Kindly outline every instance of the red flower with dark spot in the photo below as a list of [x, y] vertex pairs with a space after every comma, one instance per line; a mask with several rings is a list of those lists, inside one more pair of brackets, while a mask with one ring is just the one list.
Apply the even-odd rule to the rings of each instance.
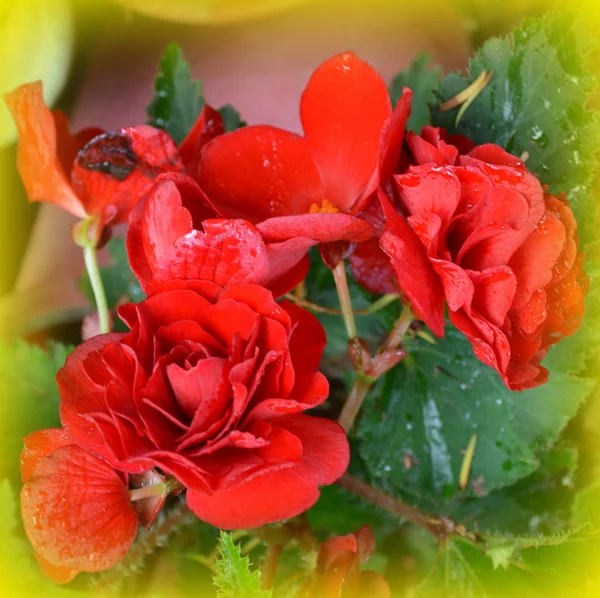
[[20, 134], [18, 150], [18, 168], [30, 201], [50, 202], [82, 219], [96, 217], [95, 240], [99, 240], [105, 225], [126, 222], [132, 207], [152, 185], [158, 173], [168, 171], [181, 171], [183, 167], [174, 144], [166, 133], [145, 125], [103, 134], [100, 129], [86, 129], [75, 136], [70, 135], [66, 118], [62, 113], [50, 111], [44, 103], [41, 82], [24, 85], [7, 95], [6, 100]]
[[21, 456], [21, 471], [24, 484], [21, 494], [21, 510], [25, 531], [32, 545], [43, 572], [56, 583], [66, 583], [81, 571], [96, 572], [113, 567], [124, 557], [136, 537], [138, 522], [136, 511], [129, 498], [128, 490], [121, 475], [104, 461], [75, 445], [73, 441], [62, 429], [49, 429], [32, 433], [24, 439], [25, 446]]

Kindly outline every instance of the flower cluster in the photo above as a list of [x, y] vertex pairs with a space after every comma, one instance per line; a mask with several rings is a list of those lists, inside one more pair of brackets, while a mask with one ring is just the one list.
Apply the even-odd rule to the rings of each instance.
[[[130, 331], [93, 336], [75, 349], [58, 375], [62, 429], [37, 432], [26, 438], [23, 454], [22, 511], [26, 532], [46, 573], [63, 582], [79, 571], [98, 571], [116, 565], [134, 541], [139, 523], [151, 527], [170, 490], [184, 491], [188, 507], [201, 519], [222, 528], [250, 528], [295, 516], [310, 507], [319, 497], [319, 486], [335, 482], [347, 468], [350, 454], [346, 437], [338, 423], [303, 413], [327, 400], [329, 383], [318, 370], [326, 339], [322, 326], [310, 313], [280, 298], [304, 280], [309, 267], [307, 251], [317, 245], [326, 264], [333, 268], [348, 256], [354, 278], [372, 293], [397, 292], [436, 335], [443, 337], [446, 307], [451, 322], [470, 339], [477, 357], [497, 371], [508, 388], [519, 390], [542, 384], [549, 375], [540, 363], [550, 345], [578, 329], [587, 287], [574, 218], [566, 198], [550, 196], [522, 161], [494, 145], [479, 145], [428, 126], [420, 134], [404, 133], [413, 95], [407, 88], [394, 108], [380, 74], [350, 52], [326, 60], [312, 75], [299, 103], [304, 136], [265, 125], [248, 126], [226, 134], [219, 113], [206, 105], [187, 138], [177, 147], [165, 132], [143, 125], [108, 133], [88, 131], [70, 137], [63, 117], [49, 112], [42, 102], [40, 85], [24, 86], [8, 98], [20, 131], [19, 167], [30, 199], [54, 203], [85, 220], [93, 219], [93, 242], [98, 245], [109, 225], [128, 220], [127, 247], [130, 265], [148, 298], [119, 308], [119, 315]], [[356, 590], [324, 590], [326, 595], [354, 595], [365, 584], [376, 584], [380, 595], [388, 595], [378, 579], [358, 575], [358, 563], [368, 551], [369, 533], [362, 531], [325, 546], [319, 559], [320, 584], [339, 587], [342, 568]]]

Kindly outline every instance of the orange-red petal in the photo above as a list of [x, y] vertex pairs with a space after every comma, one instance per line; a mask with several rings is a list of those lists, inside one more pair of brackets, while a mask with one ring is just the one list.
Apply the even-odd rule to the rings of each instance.
[[56, 127], [53, 115], [44, 102], [42, 90], [42, 82], [37, 82], [23, 85], [4, 97], [14, 119], [20, 136], [17, 159], [17, 166], [28, 196], [29, 201], [36, 201], [52, 203], [80, 218], [85, 218], [86, 214], [84, 207], [71, 187], [67, 172], [63, 168], [59, 156]]
[[136, 512], [129, 499], [128, 491], [118, 473], [102, 460], [74, 445], [60, 447], [39, 462], [33, 474], [25, 484], [21, 493], [21, 510], [26, 533], [36, 552], [51, 565], [89, 572], [102, 571], [115, 565], [125, 556], [136, 536], [138, 524]]

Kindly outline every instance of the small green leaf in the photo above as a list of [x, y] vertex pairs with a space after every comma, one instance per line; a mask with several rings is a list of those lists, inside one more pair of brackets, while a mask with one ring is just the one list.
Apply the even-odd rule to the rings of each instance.
[[239, 112], [230, 104], [227, 104], [219, 108], [219, 112], [223, 120], [226, 133], [248, 125], [242, 119]]
[[435, 125], [447, 127], [451, 132], [466, 135], [478, 144], [497, 143], [515, 156], [526, 156], [526, 165], [555, 194], [566, 193], [577, 218], [583, 244], [593, 240], [595, 231], [595, 199], [590, 185], [597, 166], [596, 156], [600, 143], [598, 113], [585, 109], [596, 86], [586, 62], [592, 43], [589, 28], [582, 18], [567, 12], [548, 13], [542, 19], [530, 19], [508, 37], [489, 39], [470, 62], [467, 76], [451, 72], [442, 81], [438, 95], [439, 103], [448, 100], [463, 90], [485, 70], [493, 73], [492, 79], [469, 107], [456, 127], [455, 121], [458, 108], [442, 113], [434, 109], [433, 118]]
[[59, 395], [55, 380], [57, 371], [63, 364], [72, 347], [50, 342], [46, 350], [20, 340], [12, 344], [0, 343], [0, 393], [3, 398], [0, 404], [0, 433], [2, 438], [3, 448], [0, 454], [0, 469], [14, 484], [20, 479], [19, 470], [19, 457], [22, 447], [22, 438], [33, 431], [44, 428], [60, 426], [59, 411]]
[[431, 124], [431, 115], [429, 106], [435, 102], [434, 92], [438, 89], [440, 82], [441, 67], [437, 66], [431, 67], [431, 57], [426, 53], [421, 53], [414, 61], [408, 71], [399, 72], [393, 80], [390, 86], [390, 94], [394, 106], [402, 94], [403, 87], [409, 87], [413, 93], [410, 117], [407, 124], [407, 129], [419, 134], [424, 126]]
[[191, 78], [190, 67], [183, 57], [181, 48], [176, 43], [172, 43], [167, 46], [159, 63], [159, 72], [155, 81], [155, 94], [146, 111], [151, 125], [164, 130], [172, 137], [177, 144], [181, 143], [191, 129], [199, 115], [204, 105], [201, 82]]
[[220, 538], [219, 547], [220, 555], [216, 562], [218, 572], [213, 581], [218, 590], [218, 598], [269, 598], [272, 592], [260, 589], [260, 571], [251, 571], [248, 557], [243, 557], [239, 547], [233, 541], [230, 535], [222, 530]]
[[[113, 309], [124, 301], [138, 302], [143, 299], [144, 295], [129, 265], [124, 238], [114, 237], [109, 243], [108, 248], [110, 256], [110, 265], [100, 268], [101, 276], [109, 308]], [[88, 276], [85, 272], [81, 277], [79, 285], [81, 290], [88, 298], [91, 304], [94, 305], [94, 298]]]
[[[522, 392], [508, 391], [496, 372], [478, 361], [468, 340], [454, 328], [448, 327], [445, 338], [432, 345], [418, 338], [411, 346], [409, 356], [378, 384], [364, 408], [358, 431], [362, 443], [360, 451], [374, 482], [434, 512], [444, 512], [448, 500], [485, 495], [496, 489], [508, 486], [536, 470], [540, 463], [539, 455], [555, 443], [561, 431], [575, 414], [581, 402], [593, 390], [594, 380], [570, 375], [557, 370], [552, 371], [548, 384]], [[478, 436], [467, 488], [461, 493], [459, 482], [464, 449], [474, 433]]]

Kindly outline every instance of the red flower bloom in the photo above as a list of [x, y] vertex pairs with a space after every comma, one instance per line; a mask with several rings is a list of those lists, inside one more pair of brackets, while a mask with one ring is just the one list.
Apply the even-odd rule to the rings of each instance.
[[[466, 154], [475, 147], [471, 141], [461, 135], [449, 135], [444, 129], [424, 126], [419, 136], [411, 132], [406, 132], [406, 144], [402, 146], [403, 132], [410, 114], [411, 90], [405, 88], [398, 104], [393, 121], [388, 128], [388, 136], [393, 135], [397, 141], [386, 143], [387, 153], [385, 166], [380, 166], [380, 186], [397, 206], [397, 195], [392, 177], [394, 173], [404, 173], [410, 165], [433, 164], [440, 166], [448, 164], [455, 164], [459, 154]], [[378, 198], [375, 194], [359, 216], [373, 225], [377, 232], [375, 237], [359, 244], [349, 258], [353, 278], [369, 291], [376, 294], [395, 293], [400, 292], [394, 271], [388, 257], [380, 248], [379, 239], [383, 233], [385, 225], [385, 218]]]
[[199, 183], [221, 216], [235, 218], [244, 218], [255, 224], [266, 242], [284, 242], [290, 239], [307, 237], [315, 243], [326, 243], [338, 241], [359, 242], [370, 238], [374, 231], [368, 223], [355, 216], [375, 190], [379, 181], [380, 170], [388, 168], [400, 150], [404, 126], [398, 128], [394, 123], [407, 108], [403, 105], [393, 113], [386, 85], [377, 72], [350, 52], [332, 57], [315, 70], [302, 96], [300, 112], [304, 130], [304, 137], [269, 126], [251, 126], [217, 137], [205, 146], [200, 159]]
[[138, 474], [155, 466], [177, 478], [187, 489], [187, 504], [201, 519], [223, 528], [248, 528], [293, 516], [309, 508], [319, 497], [318, 485], [333, 483], [346, 469], [349, 457], [348, 442], [341, 428], [332, 421], [300, 414], [327, 399], [328, 381], [317, 370], [326, 339], [322, 327], [312, 315], [288, 303], [276, 304], [268, 290], [247, 284], [225, 290], [211, 281], [172, 281], [138, 305], [124, 305], [118, 313], [131, 329], [129, 333], [96, 336], [82, 344], [70, 355], [57, 377], [61, 398], [61, 419], [68, 434], [78, 445], [100, 456], [117, 469]]
[[105, 225], [125, 222], [133, 205], [149, 189], [158, 173], [166, 171], [178, 171], [183, 169], [174, 144], [166, 133], [145, 125], [103, 134], [100, 129], [86, 129], [75, 136], [70, 135], [65, 116], [58, 112], [52, 113], [44, 104], [41, 81], [21, 86], [5, 97], [19, 131], [18, 168], [30, 201], [40, 201], [52, 203], [82, 219], [94, 216], [98, 219], [95, 233], [98, 239]]
[[304, 254], [314, 242], [296, 238], [284, 243], [265, 243], [255, 226], [244, 220], [215, 219], [216, 214], [195, 182], [185, 175], [170, 174], [159, 177], [153, 189], [132, 213], [127, 241], [130, 264], [144, 291], [149, 295], [169, 280], [211, 280], [224, 287], [248, 283], [266, 285], [277, 297], [295, 287], [306, 275], [308, 264]]
[[[429, 164], [409, 168], [408, 173], [394, 177], [400, 201], [399, 208], [407, 217], [398, 212], [384, 195], [380, 194], [387, 223], [380, 245], [390, 257], [400, 286], [417, 312], [437, 336], [443, 336], [445, 301], [449, 307], [450, 320], [470, 339], [478, 358], [498, 371], [509, 388], [519, 390], [539, 385], [547, 380], [548, 371], [539, 364], [549, 346], [576, 329], [583, 314], [583, 298], [587, 289], [587, 281], [577, 249], [576, 223], [566, 202], [544, 194], [538, 180], [528, 172], [521, 161], [494, 145], [477, 146], [465, 156], [457, 156], [457, 166]], [[436, 156], [446, 161], [450, 150], [446, 148]]]
[[96, 572], [113, 567], [124, 557], [136, 537], [138, 522], [136, 511], [129, 499], [128, 490], [119, 474], [104, 461], [75, 445], [68, 435], [59, 428], [35, 432], [24, 439], [25, 447], [21, 456], [21, 468], [24, 485], [21, 494], [21, 509], [25, 531], [36, 552], [36, 556], [45, 575], [59, 583], [69, 582], [79, 571]]
[[310, 587], [306, 589], [310, 592], [310, 596], [315, 596], [319, 598], [391, 598], [391, 591], [385, 579], [377, 573], [370, 571], [360, 571], [360, 566], [367, 562], [375, 550], [375, 540], [368, 524], [353, 534], [335, 537], [323, 543], [318, 556], [316, 578], [309, 582]]

